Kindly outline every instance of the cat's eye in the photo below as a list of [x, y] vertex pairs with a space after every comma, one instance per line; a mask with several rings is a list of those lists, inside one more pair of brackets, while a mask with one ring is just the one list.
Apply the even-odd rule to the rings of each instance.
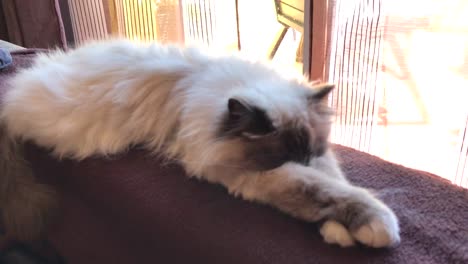
[[253, 140], [262, 138], [266, 135], [262, 134], [254, 134], [246, 132], [243, 132], [241, 135], [245, 138]]
[[242, 137], [246, 138], [250, 140], [254, 140], [263, 138], [268, 137], [274, 136], [278, 134], [278, 130], [277, 132], [276, 130], [271, 132], [263, 134], [257, 134], [246, 132], [241, 133]]

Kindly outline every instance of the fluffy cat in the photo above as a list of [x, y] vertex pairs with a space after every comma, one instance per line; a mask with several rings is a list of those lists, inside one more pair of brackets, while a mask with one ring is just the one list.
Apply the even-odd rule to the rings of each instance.
[[326, 242], [348, 247], [358, 242], [373, 247], [392, 246], [399, 242], [399, 224], [393, 212], [367, 190], [353, 185], [343, 175], [327, 143], [330, 126], [330, 114], [324, 102], [333, 85], [313, 85], [300, 78], [287, 78], [266, 64], [247, 60], [234, 56], [213, 56], [195, 49], [153, 44], [140, 44], [123, 40], [114, 40], [89, 44], [67, 52], [58, 51], [38, 56], [33, 66], [18, 73], [11, 81], [11, 87], [5, 95], [1, 115], [0, 202], [5, 228], [11, 235], [23, 239], [35, 238], [45, 226], [49, 213], [57, 206], [52, 188], [36, 183], [30, 169], [22, 158], [22, 142], [29, 141], [52, 150], [57, 157], [70, 157], [78, 160], [94, 155], [110, 155], [123, 151], [136, 144], [143, 144], [148, 150], [161, 153], [180, 162], [188, 174], [224, 185], [230, 193], [248, 200], [268, 204], [290, 215], [311, 222], [323, 222], [320, 232]]

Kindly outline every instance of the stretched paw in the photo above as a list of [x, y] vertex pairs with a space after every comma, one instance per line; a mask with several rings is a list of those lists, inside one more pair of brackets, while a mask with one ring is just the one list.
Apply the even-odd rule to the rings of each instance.
[[323, 237], [325, 241], [326, 242], [330, 244], [337, 244], [342, 247], [349, 247], [353, 245], [354, 245], [354, 240], [348, 230], [341, 224], [333, 220], [327, 220], [322, 226], [320, 230], [320, 233]]
[[377, 248], [393, 246], [400, 242], [399, 229], [398, 221], [394, 213], [390, 211], [383, 215], [379, 215], [373, 218], [368, 222], [358, 227], [352, 234], [355, 239], [364, 244], [371, 247]]

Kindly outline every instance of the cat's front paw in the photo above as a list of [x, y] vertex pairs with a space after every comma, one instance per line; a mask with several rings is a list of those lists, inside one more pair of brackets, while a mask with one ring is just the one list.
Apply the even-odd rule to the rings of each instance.
[[352, 233], [353, 237], [358, 241], [368, 246], [376, 248], [387, 247], [394, 246], [400, 242], [399, 227], [398, 221], [396, 217], [392, 211], [389, 210], [384, 213], [379, 214], [371, 218], [364, 224], [356, 228]]
[[346, 228], [341, 224], [333, 220], [327, 220], [322, 226], [320, 230], [320, 233], [324, 239], [324, 241], [330, 244], [337, 244], [342, 247], [349, 247], [354, 245], [354, 240], [352, 236]]

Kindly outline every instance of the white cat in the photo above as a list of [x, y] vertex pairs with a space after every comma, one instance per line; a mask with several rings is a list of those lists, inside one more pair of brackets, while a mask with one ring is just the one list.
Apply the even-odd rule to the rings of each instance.
[[60, 51], [38, 56], [33, 66], [18, 73], [11, 81], [11, 88], [4, 97], [1, 119], [0, 187], [3, 192], [0, 200], [5, 228], [13, 236], [23, 239], [33, 238], [43, 230], [50, 212], [56, 205], [53, 189], [36, 183], [31, 171], [22, 159], [22, 142], [31, 141], [40, 146], [51, 148], [56, 156], [81, 159], [94, 155], [111, 155], [123, 151], [136, 144], [143, 144], [148, 150], [161, 153], [180, 162], [189, 174], [223, 185], [233, 194], [248, 200], [269, 204], [295, 217], [312, 222], [325, 220], [320, 231], [326, 242], [349, 247], [357, 241], [372, 247], [382, 247], [394, 245], [400, 241], [398, 220], [391, 210], [365, 189], [351, 185], [343, 175], [327, 143], [330, 126], [330, 113], [324, 102], [333, 85], [313, 86], [300, 78], [287, 78], [264, 63], [249, 61], [236, 56], [211, 56], [196, 49], [140, 44], [123, 40], [114, 40], [94, 43], [64, 53]]

